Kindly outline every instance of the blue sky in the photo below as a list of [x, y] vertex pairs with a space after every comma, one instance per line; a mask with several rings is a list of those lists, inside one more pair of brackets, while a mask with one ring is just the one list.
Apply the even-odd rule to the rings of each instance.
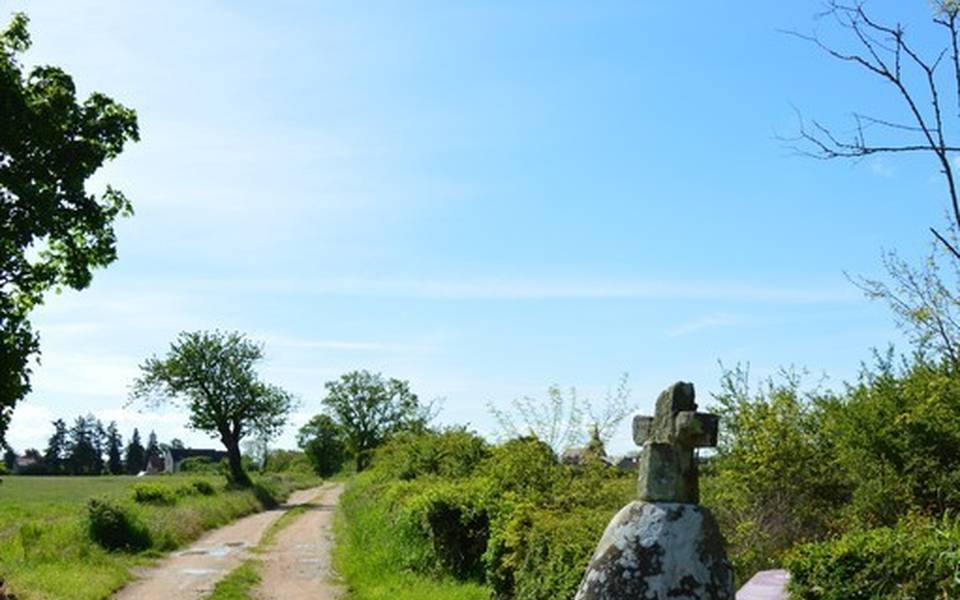
[[[302, 397], [295, 426], [320, 410], [324, 381], [360, 367], [409, 380], [423, 398], [446, 398], [441, 420], [492, 431], [486, 404], [540, 394], [553, 382], [598, 397], [628, 371], [635, 400], [648, 410], [660, 389], [681, 378], [695, 382], [703, 405], [718, 385], [718, 363], [748, 362], [761, 377], [791, 363], [829, 376], [834, 387], [854, 376], [872, 348], [900, 340], [887, 309], [862, 298], [843, 273], [878, 275], [882, 247], [918, 258], [930, 247], [926, 226], [941, 223], [946, 199], [933, 162], [924, 158], [827, 163], [791, 156], [774, 137], [795, 127], [794, 108], [839, 125], [853, 108], [896, 117], [903, 113], [889, 90], [848, 65], [837, 64], [777, 29], [812, 29], [819, 1], [713, 3], [525, 1], [453, 2], [116, 2], [2, 0], [3, 12], [28, 11], [34, 43], [28, 62], [63, 66], [84, 94], [99, 90], [138, 110], [143, 139], [98, 174], [90, 189], [112, 183], [132, 199], [137, 215], [119, 225], [119, 260], [82, 292], [54, 296], [34, 316], [44, 350], [33, 393], [16, 411], [8, 439], [17, 450], [46, 444], [52, 418], [91, 411], [106, 420], [207, 446], [215, 443], [182, 428], [185, 417], [173, 410], [147, 414], [124, 408], [128, 386], [145, 356], [163, 352], [179, 330], [237, 328], [266, 343], [265, 376]], [[881, 13], [895, 9], [927, 36], [928, 3], [872, 2]], [[630, 448], [625, 428], [613, 445], [619, 452]], [[292, 445], [292, 426], [279, 442]]]

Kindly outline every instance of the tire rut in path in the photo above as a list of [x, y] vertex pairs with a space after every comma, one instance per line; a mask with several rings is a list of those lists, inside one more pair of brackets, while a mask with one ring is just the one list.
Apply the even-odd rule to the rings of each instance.
[[317, 487], [311, 489], [294, 492], [283, 506], [242, 518], [230, 524], [207, 533], [187, 548], [175, 552], [160, 561], [157, 565], [142, 572], [140, 577], [116, 593], [112, 600], [199, 600], [210, 594], [218, 581], [253, 555], [249, 551], [256, 546], [271, 524], [290, 508], [305, 503], [330, 487]]
[[332, 525], [334, 512], [343, 485], [337, 485], [325, 489], [311, 501], [305, 504], [306, 512], [280, 531], [274, 542], [260, 554], [263, 565], [260, 570], [261, 580], [255, 591], [255, 597], [262, 600], [334, 600], [341, 597], [342, 591], [330, 581], [333, 574], [330, 558], [333, 542]]

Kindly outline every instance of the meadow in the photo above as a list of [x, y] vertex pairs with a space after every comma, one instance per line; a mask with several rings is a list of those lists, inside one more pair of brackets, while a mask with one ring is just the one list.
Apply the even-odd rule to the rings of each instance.
[[[282, 500], [293, 490], [317, 484], [317, 480], [311, 476], [269, 475], [257, 477], [253, 488], [233, 489], [227, 487], [221, 476], [192, 474], [143, 478], [126, 476], [72, 477], [40, 477], [6, 476], [0, 484], [0, 574], [20, 600], [97, 600], [107, 597], [132, 578], [131, 569], [148, 565], [153, 559], [194, 539], [207, 530], [221, 526], [237, 518], [269, 507]], [[141, 531], [139, 545], [108, 550], [93, 540], [89, 508], [91, 499], [102, 500], [107, 506], [115, 507]]]

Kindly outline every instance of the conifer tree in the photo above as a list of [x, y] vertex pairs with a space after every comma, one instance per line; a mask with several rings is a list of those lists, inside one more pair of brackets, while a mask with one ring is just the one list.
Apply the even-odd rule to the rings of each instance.
[[144, 470], [145, 464], [145, 451], [141, 443], [139, 431], [135, 428], [132, 435], [131, 440], [126, 448], [125, 457], [125, 468], [127, 473], [134, 475]]
[[107, 457], [107, 470], [112, 475], [118, 475], [123, 473], [122, 444], [122, 438], [118, 431], [116, 421], [111, 421], [106, 430]]

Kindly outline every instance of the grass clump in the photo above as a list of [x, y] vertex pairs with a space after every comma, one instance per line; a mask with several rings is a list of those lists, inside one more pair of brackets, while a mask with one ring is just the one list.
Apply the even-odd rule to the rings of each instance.
[[248, 560], [217, 583], [211, 595], [207, 596], [207, 600], [249, 600], [253, 598], [252, 591], [254, 587], [260, 583], [261, 579], [259, 572], [260, 561], [254, 560]]
[[109, 499], [91, 498], [87, 506], [88, 531], [91, 539], [98, 544], [108, 550], [141, 551], [149, 548], [152, 544], [150, 533], [138, 515], [131, 508]]

